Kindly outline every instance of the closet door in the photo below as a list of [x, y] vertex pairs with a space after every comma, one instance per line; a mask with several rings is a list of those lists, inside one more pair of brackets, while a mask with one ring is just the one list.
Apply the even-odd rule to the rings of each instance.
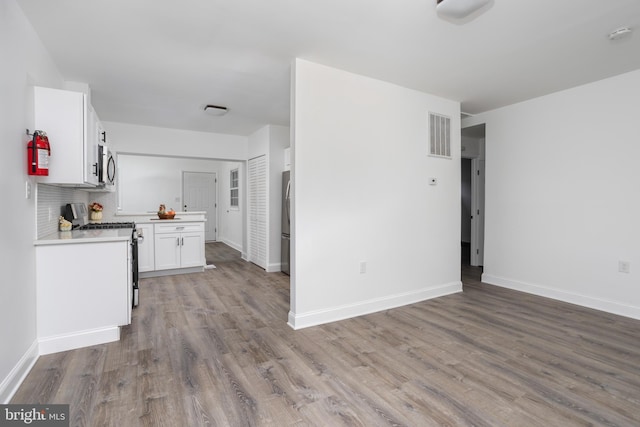
[[266, 155], [262, 155], [248, 161], [248, 195], [249, 227], [249, 260], [262, 268], [266, 269], [267, 263], [267, 175]]

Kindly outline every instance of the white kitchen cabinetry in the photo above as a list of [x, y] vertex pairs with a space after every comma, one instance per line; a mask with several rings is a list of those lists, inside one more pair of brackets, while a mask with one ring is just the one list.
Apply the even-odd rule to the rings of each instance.
[[155, 270], [163, 270], [196, 267], [202, 267], [205, 265], [204, 248], [204, 223], [200, 222], [198, 223], [156, 224], [154, 229], [155, 255]]
[[155, 270], [154, 239], [154, 224], [137, 224], [136, 227], [138, 231], [138, 264], [139, 272], [146, 272]]
[[131, 257], [130, 240], [120, 240], [95, 243], [51, 244], [36, 246], [37, 304], [37, 331], [41, 355], [112, 341], [119, 339], [119, 326], [129, 324], [131, 316], [131, 274], [130, 263]]
[[95, 112], [88, 103], [86, 94], [79, 92], [40, 87], [34, 87], [34, 97], [35, 129], [46, 132], [51, 146], [51, 155], [49, 161], [49, 176], [39, 177], [39, 181], [45, 183], [72, 186], [85, 186], [90, 187], [98, 185], [98, 133], [99, 121]]
[[98, 143], [99, 144], [107, 146], [109, 145], [107, 139], [107, 133], [105, 129], [99, 119], [97, 119], [97, 124], [96, 129], [97, 133]]

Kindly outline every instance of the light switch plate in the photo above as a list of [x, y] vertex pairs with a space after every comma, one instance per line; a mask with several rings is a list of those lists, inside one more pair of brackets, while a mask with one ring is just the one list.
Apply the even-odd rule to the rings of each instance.
[[618, 271], [622, 273], [630, 273], [630, 262], [626, 261], [619, 261], [618, 266]]

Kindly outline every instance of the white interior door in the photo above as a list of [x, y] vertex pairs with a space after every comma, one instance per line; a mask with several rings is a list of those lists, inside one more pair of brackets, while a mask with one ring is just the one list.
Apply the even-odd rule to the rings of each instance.
[[216, 190], [217, 182], [216, 173], [196, 172], [183, 172], [183, 210], [192, 212], [195, 211], [202, 211], [206, 212], [205, 233], [205, 241], [217, 241], [217, 207]]
[[249, 260], [259, 266], [266, 269], [267, 264], [267, 175], [266, 156], [265, 155], [248, 160], [248, 199], [249, 221]]

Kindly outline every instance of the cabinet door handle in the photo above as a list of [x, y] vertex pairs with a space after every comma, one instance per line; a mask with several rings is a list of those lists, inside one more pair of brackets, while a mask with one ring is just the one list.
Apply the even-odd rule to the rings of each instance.
[[181, 246], [185, 245], [184, 244], [184, 237], [182, 237], [181, 240]]
[[180, 246], [180, 238], [178, 238], [180, 237], [176, 238], [177, 244], [177, 246]]

